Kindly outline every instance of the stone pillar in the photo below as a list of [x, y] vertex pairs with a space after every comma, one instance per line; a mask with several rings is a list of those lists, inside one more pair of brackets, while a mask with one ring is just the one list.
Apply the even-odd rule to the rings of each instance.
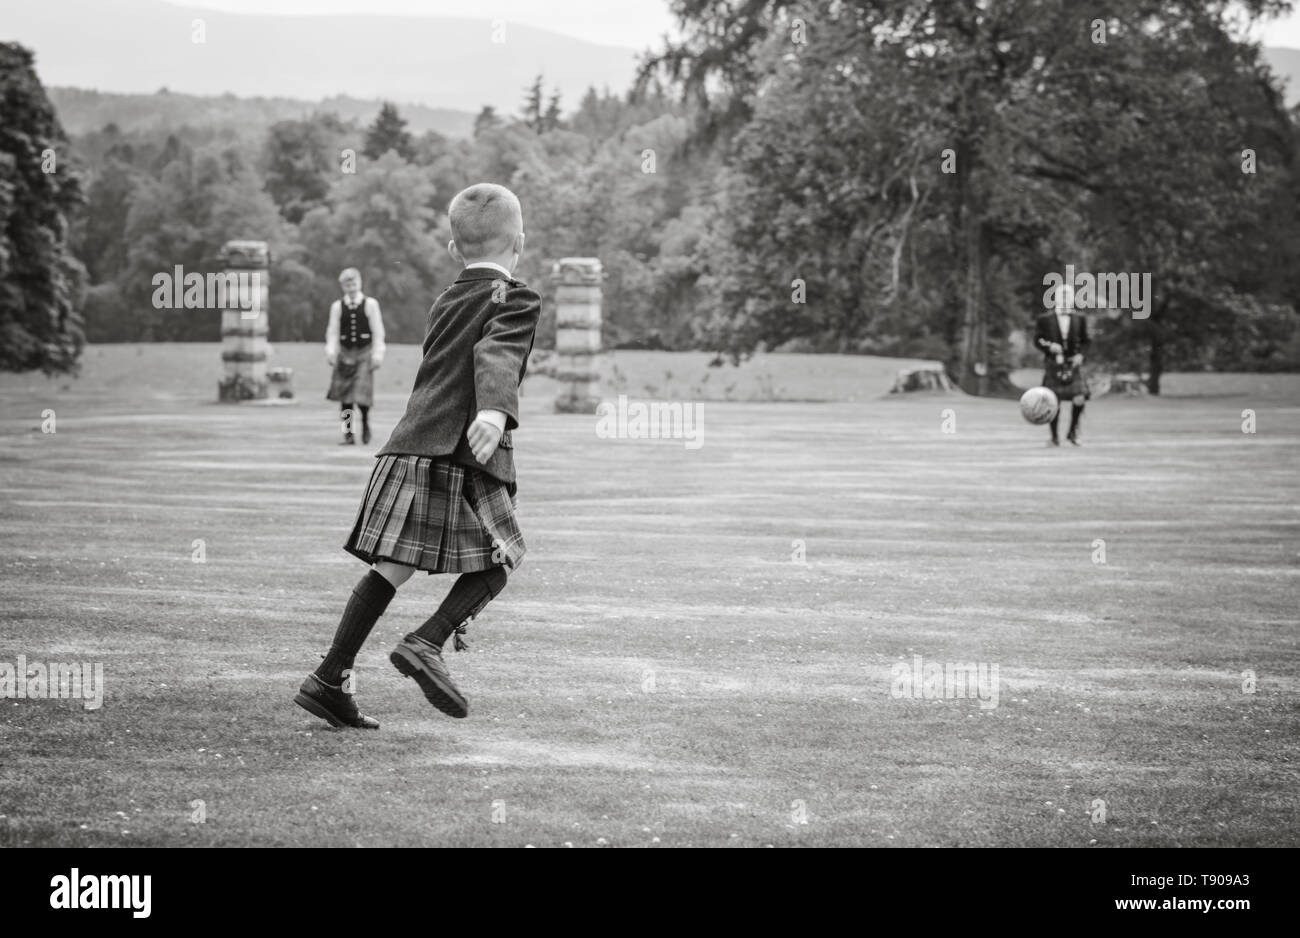
[[599, 403], [599, 387], [598, 360], [601, 350], [602, 265], [598, 258], [568, 257], [555, 262], [553, 273], [556, 283], [556, 357], [553, 376], [564, 386], [555, 400], [556, 412], [594, 414]]
[[224, 245], [221, 255], [226, 291], [226, 300], [221, 310], [224, 375], [219, 383], [219, 401], [230, 402], [268, 398], [267, 366], [268, 350], [269, 252], [267, 243], [262, 241], [230, 241]]

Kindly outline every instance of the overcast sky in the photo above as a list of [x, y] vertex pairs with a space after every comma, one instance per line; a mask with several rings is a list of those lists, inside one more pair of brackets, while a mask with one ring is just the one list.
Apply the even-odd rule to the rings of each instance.
[[[492, 19], [497, 18], [538, 27], [604, 44], [623, 46], [639, 50], [648, 45], [658, 46], [660, 37], [666, 32], [676, 35], [676, 24], [669, 10], [669, 0], [173, 0], [186, 7], [204, 7], [235, 12], [296, 14], [379, 13]], [[1270, 23], [1259, 32], [1265, 45], [1300, 48], [1300, 11]]]
[[640, 50], [647, 46], [660, 46], [659, 38], [666, 32], [676, 35], [675, 22], [670, 12], [668, 0], [169, 0], [185, 7], [198, 7], [244, 13], [311, 14], [361, 13], [497, 19], [548, 29], [555, 32], [595, 42]]
[[1265, 46], [1295, 48], [1300, 49], [1300, 12], [1294, 12], [1288, 16], [1268, 23], [1261, 30], [1257, 29], [1255, 38], [1261, 38]]

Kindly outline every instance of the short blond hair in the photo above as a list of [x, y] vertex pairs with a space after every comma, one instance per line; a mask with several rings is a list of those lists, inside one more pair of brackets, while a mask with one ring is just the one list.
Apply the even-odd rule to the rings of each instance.
[[345, 280], [354, 277], [359, 281], [362, 279], [360, 272], [357, 268], [349, 267], [351, 268], [344, 269], [339, 275], [338, 280], [341, 284]]
[[500, 184], [480, 183], [464, 189], [452, 199], [448, 209], [449, 223], [452, 237], [464, 258], [469, 261], [494, 254], [505, 249], [522, 230], [522, 209], [518, 198], [512, 191]]

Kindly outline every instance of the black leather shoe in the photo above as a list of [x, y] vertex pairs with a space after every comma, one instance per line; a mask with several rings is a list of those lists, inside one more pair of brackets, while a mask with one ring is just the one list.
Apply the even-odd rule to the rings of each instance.
[[1081, 444], [1078, 439], [1076, 435], [1072, 433], [1067, 436], [1068, 442], [1074, 446], [1078, 447], [1082, 445]]
[[1048, 446], [1060, 447], [1059, 438], [1054, 437], [1049, 440]]
[[335, 727], [347, 727], [377, 730], [380, 724], [372, 718], [360, 714], [352, 695], [344, 692], [340, 686], [336, 687], [327, 684], [314, 674], [310, 674], [303, 683], [294, 699], [296, 703], [314, 715], [327, 721]]
[[456, 718], [465, 718], [468, 713], [468, 701], [451, 680], [440, 649], [412, 633], [399, 642], [390, 656], [390, 660], [402, 675], [414, 678], [428, 700], [443, 713]]
[[350, 433], [347, 433], [342, 441], [341, 440], [339, 445], [355, 445], [356, 442], [354, 434]]

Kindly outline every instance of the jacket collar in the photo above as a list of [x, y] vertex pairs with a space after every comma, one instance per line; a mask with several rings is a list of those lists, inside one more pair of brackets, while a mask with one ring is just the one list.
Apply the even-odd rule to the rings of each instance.
[[[469, 281], [502, 279], [503, 275], [498, 271], [492, 268], [481, 267], [483, 268], [466, 268], [462, 269], [457, 278], [457, 282]], [[514, 281], [513, 275], [506, 279]]]

